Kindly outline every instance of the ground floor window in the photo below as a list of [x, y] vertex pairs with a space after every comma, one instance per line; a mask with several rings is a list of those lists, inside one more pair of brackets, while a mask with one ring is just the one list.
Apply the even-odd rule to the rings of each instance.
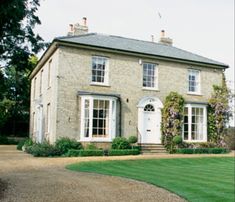
[[82, 96], [81, 99], [81, 140], [84, 141], [98, 140], [105, 141], [110, 140], [111, 142], [112, 137], [115, 136], [116, 124], [116, 98], [103, 96]]
[[207, 114], [206, 105], [190, 104], [186, 104], [184, 110], [184, 115], [183, 134], [183, 140], [186, 141], [202, 142], [207, 141]]

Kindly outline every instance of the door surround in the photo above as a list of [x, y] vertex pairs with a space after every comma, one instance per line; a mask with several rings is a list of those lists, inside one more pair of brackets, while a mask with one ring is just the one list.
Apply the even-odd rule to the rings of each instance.
[[[161, 110], [163, 107], [163, 105], [160, 99], [156, 97], [152, 96], [145, 96], [147, 97], [143, 97], [139, 102], [137, 106], [138, 110], [138, 139], [139, 143], [145, 143], [160, 144], [161, 142], [161, 132], [160, 128], [161, 124]], [[152, 114], [148, 117], [156, 118], [153, 120], [152, 127], [155, 127], [150, 129], [155, 133], [153, 134], [149, 134], [151, 135], [150, 138], [145, 135], [147, 135], [146, 131], [146, 127], [148, 127], [145, 118], [146, 120], [146, 112], [144, 109], [146, 105], [152, 105], [154, 111], [146, 111], [150, 113]], [[151, 131], [149, 130], [147, 130], [147, 131]]]

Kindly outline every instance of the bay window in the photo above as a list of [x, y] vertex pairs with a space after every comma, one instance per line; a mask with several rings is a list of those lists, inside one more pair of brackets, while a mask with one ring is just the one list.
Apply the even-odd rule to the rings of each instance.
[[113, 97], [99, 96], [82, 96], [81, 99], [81, 141], [110, 141], [115, 137], [116, 127], [116, 102], [117, 98]]
[[197, 142], [206, 142], [207, 140], [207, 118], [206, 113], [207, 115], [206, 109], [206, 105], [187, 104], [184, 109], [184, 114], [183, 133], [183, 139], [184, 141]]

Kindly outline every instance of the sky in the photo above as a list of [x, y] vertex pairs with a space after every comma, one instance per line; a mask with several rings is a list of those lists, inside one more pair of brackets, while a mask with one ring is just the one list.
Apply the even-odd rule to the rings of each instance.
[[36, 27], [35, 32], [37, 32], [48, 42], [52, 41], [55, 37], [67, 35], [69, 28], [69, 24], [82, 23], [82, 18], [87, 17], [89, 32], [93, 32], [116, 35], [131, 38], [149, 41], [151, 40], [151, 35], [154, 35], [155, 41], [159, 40], [161, 30], [164, 29], [167, 37], [173, 38], [173, 45], [179, 48], [228, 64], [231, 67], [225, 72], [229, 87], [234, 90], [234, 0], [116, 0], [61, 0], [41, 0], [41, 5], [37, 13], [42, 23], [41, 25]]

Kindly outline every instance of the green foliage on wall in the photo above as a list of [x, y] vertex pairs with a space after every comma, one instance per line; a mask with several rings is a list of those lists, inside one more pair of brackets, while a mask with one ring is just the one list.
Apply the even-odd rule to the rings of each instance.
[[184, 99], [182, 96], [175, 92], [171, 92], [166, 98], [164, 103], [164, 107], [162, 111], [162, 142], [168, 151], [173, 152], [175, 148], [175, 144], [173, 142], [173, 137], [178, 136], [176, 135], [181, 135], [183, 119]]
[[227, 87], [225, 77], [223, 74], [222, 84], [221, 86], [217, 85], [213, 85], [213, 92], [211, 97], [209, 101], [208, 114], [208, 137], [209, 141], [215, 143], [219, 146], [224, 146], [224, 131], [227, 125], [232, 114], [231, 109], [229, 105], [229, 101], [231, 100], [233, 96], [229, 89]]

